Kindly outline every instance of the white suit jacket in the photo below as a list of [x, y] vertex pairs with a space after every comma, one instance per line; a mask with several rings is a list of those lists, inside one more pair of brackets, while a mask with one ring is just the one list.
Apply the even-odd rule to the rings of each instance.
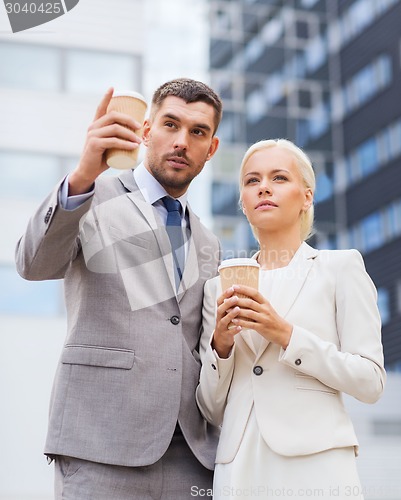
[[215, 425], [223, 425], [216, 459], [216, 463], [227, 463], [233, 460], [240, 445], [253, 404], [259, 429], [268, 446], [278, 454], [289, 456], [305, 455], [333, 448], [352, 446], [357, 450], [358, 443], [351, 421], [344, 408], [341, 393], [345, 392], [364, 402], [373, 403], [379, 398], [384, 388], [385, 376], [381, 334], [381, 321], [376, 303], [377, 295], [374, 285], [366, 272], [361, 255], [355, 250], [333, 251], [318, 251], [303, 243], [289, 265], [272, 302], [277, 312], [293, 325], [292, 337], [286, 350], [263, 339], [260, 348], [256, 351], [246, 329], [236, 336], [233, 351], [228, 359], [219, 359], [209, 346], [215, 323], [216, 299], [221, 293], [219, 277], [209, 280], [205, 286], [201, 348], [202, 367], [197, 394], [198, 405], [206, 419]]

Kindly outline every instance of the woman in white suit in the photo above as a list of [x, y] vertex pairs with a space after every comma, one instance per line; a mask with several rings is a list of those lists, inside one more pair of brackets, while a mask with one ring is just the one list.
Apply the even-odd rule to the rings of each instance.
[[[208, 422], [223, 426], [217, 453], [213, 495], [215, 500], [253, 497], [276, 498], [363, 499], [363, 493], [356, 469], [357, 438], [342, 401], [343, 392], [367, 403], [375, 403], [382, 393], [385, 381], [380, 318], [376, 301], [376, 289], [366, 271], [360, 253], [355, 250], [315, 250], [305, 242], [312, 230], [315, 179], [310, 160], [303, 151], [288, 140], [262, 140], [249, 148], [242, 162], [240, 176], [240, 197], [243, 210], [261, 247], [255, 257], [260, 265], [259, 292], [244, 286], [235, 285], [222, 294], [219, 277], [209, 280], [205, 286], [203, 334], [201, 341], [202, 368], [196, 401]], [[237, 293], [245, 294], [248, 298], [238, 298]]]

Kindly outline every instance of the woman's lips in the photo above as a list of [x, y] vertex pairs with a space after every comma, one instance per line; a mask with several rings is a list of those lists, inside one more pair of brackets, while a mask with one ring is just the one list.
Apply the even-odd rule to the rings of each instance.
[[258, 210], [267, 210], [279, 207], [273, 202], [268, 200], [264, 200], [256, 205], [255, 209]]

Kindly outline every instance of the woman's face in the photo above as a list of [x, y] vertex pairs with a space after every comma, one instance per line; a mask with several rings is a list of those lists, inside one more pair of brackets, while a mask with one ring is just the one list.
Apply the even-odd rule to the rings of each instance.
[[242, 176], [242, 191], [241, 195], [243, 210], [249, 222], [260, 231], [277, 232], [300, 231], [300, 219], [301, 213], [309, 208], [313, 200], [312, 190], [306, 187], [294, 157], [291, 152], [276, 146], [256, 152], [249, 158], [243, 169]]

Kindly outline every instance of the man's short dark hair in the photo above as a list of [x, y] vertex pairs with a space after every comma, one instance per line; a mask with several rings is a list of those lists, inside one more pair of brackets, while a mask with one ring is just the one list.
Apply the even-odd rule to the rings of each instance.
[[169, 96], [177, 97], [182, 99], [187, 103], [200, 102], [204, 102], [212, 106], [215, 112], [215, 128], [214, 132], [215, 134], [222, 117], [222, 103], [220, 97], [207, 85], [199, 81], [186, 78], [179, 78], [167, 82], [163, 84], [154, 92], [152, 100], [152, 115], [158, 110], [164, 100]]

